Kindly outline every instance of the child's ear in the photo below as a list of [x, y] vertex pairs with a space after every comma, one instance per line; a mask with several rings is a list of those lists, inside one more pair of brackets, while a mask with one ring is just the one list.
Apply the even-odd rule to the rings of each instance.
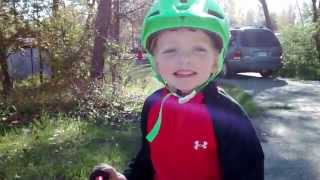
[[159, 73], [160, 72], [159, 69], [160, 71], [158, 61], [155, 59], [154, 60], [154, 66], [156, 67], [154, 67], [157, 72]]
[[154, 62], [156, 70], [158, 70], [158, 61], [157, 63], [156, 59], [154, 59]]
[[216, 56], [213, 60], [212, 69], [212, 73], [215, 74], [218, 69], [218, 56]]

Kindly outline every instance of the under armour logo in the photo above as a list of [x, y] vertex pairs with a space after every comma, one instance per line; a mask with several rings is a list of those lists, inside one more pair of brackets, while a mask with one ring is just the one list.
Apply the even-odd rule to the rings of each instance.
[[203, 149], [207, 149], [208, 145], [208, 142], [207, 141], [203, 141], [201, 144], [201, 142], [197, 140], [198, 141], [194, 141], [194, 148], [195, 150], [199, 150], [200, 148]]

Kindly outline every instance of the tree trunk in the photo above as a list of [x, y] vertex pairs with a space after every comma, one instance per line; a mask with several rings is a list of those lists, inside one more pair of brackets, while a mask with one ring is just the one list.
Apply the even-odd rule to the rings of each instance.
[[266, 25], [269, 29], [273, 31], [274, 30], [272, 24], [269, 12], [268, 7], [266, 0], [258, 0], [261, 2], [265, 17]]
[[10, 77], [8, 70], [8, 66], [6, 58], [7, 58], [5, 53], [4, 52], [0, 52], [0, 62], [3, 78], [2, 80], [3, 92], [4, 95], [8, 95], [11, 91], [13, 88], [13, 82]]
[[296, 0], [296, 2], [295, 3], [298, 10], [299, 16], [302, 24], [304, 27], [304, 18], [303, 17], [301, 8], [298, 2], [298, 0]]
[[113, 5], [114, 7], [112, 24], [111, 28], [112, 26], [112, 34], [111, 34], [114, 41], [119, 42], [120, 36], [120, 0], [114, 0]]
[[97, 17], [96, 16], [95, 29], [95, 36], [93, 52], [91, 68], [91, 78], [94, 79], [102, 79], [104, 76], [104, 54], [106, 49], [105, 44], [107, 40], [109, 27], [111, 18], [111, 0], [101, 0], [98, 6]]
[[314, 36], [316, 43], [316, 47], [318, 54], [318, 61], [320, 64], [320, 27], [318, 27], [318, 29], [315, 35]]
[[[319, 17], [319, 11], [318, 13], [319, 9], [317, 7], [317, 0], [312, 0], [312, 6], [313, 18], [313, 22], [317, 22], [317, 21]], [[320, 0], [319, 2], [319, 7], [320, 5]]]
[[53, 16], [56, 16], [59, 9], [59, 1], [61, 0], [53, 0], [52, 3], [52, 10]]
[[319, 26], [320, 20], [319, 21], [320, 9], [320, 1], [318, 2], [319, 4], [318, 3], [319, 8], [318, 6], [317, 8], [317, 0], [312, 0], [312, 5], [313, 9], [312, 7], [313, 17], [313, 21], [316, 25], [316, 31], [313, 36], [316, 43], [316, 47], [318, 54], [318, 60], [320, 63], [320, 24]]

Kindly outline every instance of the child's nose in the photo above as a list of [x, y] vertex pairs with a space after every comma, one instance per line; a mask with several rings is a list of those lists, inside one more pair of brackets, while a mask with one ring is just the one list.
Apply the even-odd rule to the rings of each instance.
[[179, 51], [178, 61], [179, 65], [186, 65], [191, 63], [192, 55], [192, 53], [188, 51], [181, 51], [180, 53]]

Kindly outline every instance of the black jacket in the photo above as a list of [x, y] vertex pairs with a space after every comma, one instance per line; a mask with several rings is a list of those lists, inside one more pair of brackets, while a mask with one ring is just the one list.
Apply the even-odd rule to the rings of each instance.
[[[222, 171], [222, 180], [264, 180], [264, 154], [254, 129], [246, 113], [242, 109], [240, 105], [223, 92], [219, 90], [214, 83], [210, 83], [203, 91], [204, 97], [204, 102], [208, 109], [211, 117], [216, 134], [218, 146], [218, 152], [220, 164]], [[148, 117], [148, 113], [153, 104], [161, 99], [161, 91], [158, 90], [146, 99], [143, 108], [141, 118], [142, 146], [135, 159], [132, 160], [128, 168], [124, 173], [128, 180], [152, 180], [154, 172], [150, 156], [150, 149], [148, 143], [145, 138], [147, 134], [146, 129]]]

